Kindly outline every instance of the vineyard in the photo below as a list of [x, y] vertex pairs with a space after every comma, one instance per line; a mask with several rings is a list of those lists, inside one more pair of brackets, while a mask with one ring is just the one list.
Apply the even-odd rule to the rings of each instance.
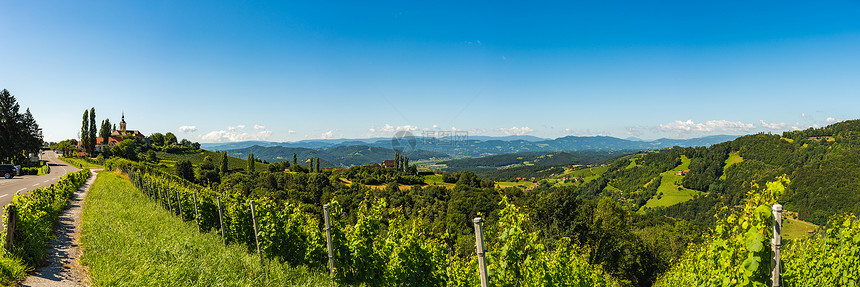
[[[107, 168], [116, 168], [128, 173], [131, 180], [143, 193], [180, 219], [197, 223], [201, 232], [214, 232], [222, 234], [226, 244], [232, 243], [246, 246], [249, 252], [256, 250], [257, 242], [265, 259], [287, 262], [291, 265], [322, 269], [327, 267], [326, 239], [322, 226], [316, 218], [289, 204], [280, 205], [265, 199], [256, 199], [254, 213], [257, 217], [252, 218], [251, 202], [235, 192], [209, 190], [127, 160], [108, 160]], [[356, 222], [348, 225], [341, 218], [340, 204], [335, 201], [331, 202], [331, 231], [334, 269], [333, 280], [339, 284], [376, 286], [403, 285], [427, 285], [474, 286], [479, 284], [476, 255], [464, 258], [451, 255], [443, 241], [447, 235], [429, 233], [418, 222], [406, 218], [395, 209], [389, 211], [384, 200], [367, 200], [360, 205]], [[562, 238], [553, 251], [539, 242], [540, 232], [535, 231], [527, 214], [503, 197], [499, 223], [487, 231], [486, 256], [490, 282], [506, 286], [559, 285], [588, 286], [621, 286], [618, 282], [603, 271], [601, 267], [590, 264], [587, 259], [586, 249], [570, 242], [569, 238]], [[254, 220], [259, 228], [255, 235]]]

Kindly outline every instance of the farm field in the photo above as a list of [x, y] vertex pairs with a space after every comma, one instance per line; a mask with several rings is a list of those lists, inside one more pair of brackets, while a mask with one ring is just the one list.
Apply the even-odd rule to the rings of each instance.
[[261, 266], [257, 256], [246, 252], [245, 247], [234, 245], [225, 247], [222, 240], [214, 233], [199, 233], [193, 223], [186, 223], [171, 215], [141, 193], [123, 176], [110, 172], [102, 172], [88, 193], [84, 207], [81, 243], [86, 250], [81, 262], [88, 267], [95, 286], [166, 286], [170, 285], [181, 286], [319, 286], [328, 284], [328, 278], [324, 273], [289, 267], [281, 263], [268, 261], [265, 269]]
[[[692, 199], [696, 195], [702, 194], [703, 192], [683, 188], [674, 184], [684, 178], [677, 173], [688, 169], [691, 160], [684, 156], [681, 157], [682, 163], [678, 166], [671, 170], [661, 174], [662, 178], [657, 191], [658, 195], [656, 195], [650, 199], [648, 201], [644, 207], [648, 207], [669, 206]], [[662, 196], [658, 199], [657, 196], [662, 192]]]
[[818, 227], [817, 225], [807, 222], [795, 219], [789, 218], [784, 217], [782, 229], [783, 233], [783, 237], [790, 240], [803, 238], [808, 235], [809, 230], [815, 231]]
[[726, 159], [725, 164], [723, 169], [723, 173], [720, 177], [720, 179], [726, 179], [726, 171], [730, 166], [738, 163], [743, 162], [743, 158], [740, 156], [738, 152], [733, 152], [731, 153], [730, 153], [728, 158]]

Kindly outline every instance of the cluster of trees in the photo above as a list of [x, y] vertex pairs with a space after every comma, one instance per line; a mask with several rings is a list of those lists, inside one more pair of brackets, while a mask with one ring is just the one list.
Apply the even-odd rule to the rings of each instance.
[[42, 134], [41, 129], [36, 122], [28, 107], [24, 112], [20, 112], [20, 106], [14, 96], [8, 90], [4, 89], [0, 93], [0, 144], [0, 162], [20, 164], [25, 162], [27, 153], [38, 153], [42, 143]]

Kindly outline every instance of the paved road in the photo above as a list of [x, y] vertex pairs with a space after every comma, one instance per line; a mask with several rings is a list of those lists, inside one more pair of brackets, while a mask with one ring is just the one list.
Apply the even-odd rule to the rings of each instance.
[[44, 175], [32, 175], [16, 176], [11, 179], [7, 179], [0, 177], [0, 206], [4, 207], [11, 202], [12, 198], [16, 192], [27, 192], [34, 189], [50, 185], [56, 183], [58, 179], [70, 172], [78, 171], [79, 169], [69, 165], [59, 160], [57, 154], [52, 151], [45, 151], [41, 156], [42, 160], [47, 160], [51, 168], [50, 174]]

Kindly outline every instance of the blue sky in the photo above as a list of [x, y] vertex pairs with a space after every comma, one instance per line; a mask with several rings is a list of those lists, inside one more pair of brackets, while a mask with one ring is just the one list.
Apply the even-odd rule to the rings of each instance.
[[0, 88], [9, 89], [23, 107], [29, 107], [50, 141], [77, 137], [83, 110], [95, 106], [99, 121], [107, 117], [116, 124], [124, 110], [129, 127], [146, 133], [172, 131], [179, 137], [201, 142], [252, 140], [289, 141], [322, 138], [390, 137], [396, 130], [465, 130], [474, 135], [530, 135], [545, 137], [604, 135], [650, 139], [663, 137], [688, 138], [709, 135], [784, 131], [858, 118], [860, 103], [860, 1], [768, 1], [716, 2], [686, 1], [651, 3], [608, 1], [527, 3], [503, 2], [354, 2], [304, 1], [313, 3], [197, 1], [0, 1]]

